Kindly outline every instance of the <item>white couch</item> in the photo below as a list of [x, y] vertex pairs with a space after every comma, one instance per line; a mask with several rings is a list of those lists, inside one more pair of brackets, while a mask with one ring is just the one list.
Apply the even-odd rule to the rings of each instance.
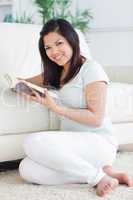
[[[34, 102], [29, 102], [24, 99], [18, 95], [14, 93], [8, 89], [3, 77], [4, 73], [8, 73], [14, 76], [26, 78], [41, 73], [41, 63], [38, 48], [38, 43], [39, 33], [41, 29], [41, 26], [37, 25], [11, 24], [5, 23], [0, 23], [0, 92], [0, 162], [15, 160], [23, 158], [24, 154], [22, 146], [23, 141], [27, 135], [33, 132], [37, 132], [47, 130], [58, 130], [59, 126], [59, 121], [55, 114], [48, 111], [48, 109]], [[120, 143], [120, 144], [124, 144], [133, 142], [133, 84], [124, 83], [112, 82], [109, 87], [108, 93], [107, 104], [107, 109], [106, 109], [110, 116], [113, 123], [114, 129], [114, 133], [117, 137]], [[83, 35], [78, 31], [79, 36], [80, 40], [81, 51], [84, 56], [91, 58], [87, 44], [84, 39]], [[120, 81], [124, 81], [128, 82], [128, 74], [125, 79], [124, 74], [127, 73], [127, 69], [122, 70], [117, 68], [117, 73], [119, 70]], [[112, 68], [105, 68], [108, 74], [112, 81], [116, 74], [116, 69]], [[133, 69], [130, 69], [129, 74], [132, 73], [133, 75]]]

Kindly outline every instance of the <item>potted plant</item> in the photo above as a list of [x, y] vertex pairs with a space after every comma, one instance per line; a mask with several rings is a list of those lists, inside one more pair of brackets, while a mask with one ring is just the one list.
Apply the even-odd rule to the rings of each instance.
[[25, 11], [21, 16], [12, 17], [14, 16], [11, 14], [7, 14], [4, 19], [3, 22], [16, 23], [22, 23], [29, 24], [33, 24], [32, 17], [33, 16], [27, 16]]
[[43, 23], [47, 23], [45, 22], [52, 18], [62, 18], [67, 20], [72, 23], [73, 26], [79, 29], [83, 32], [85, 32], [89, 27], [90, 21], [92, 18], [91, 12], [90, 9], [81, 10], [77, 8], [77, 9], [75, 13], [76, 14], [72, 14], [70, 9], [71, 5], [71, 0], [35, 0], [35, 4], [38, 6], [38, 10], [41, 15], [42, 19], [43, 19]]

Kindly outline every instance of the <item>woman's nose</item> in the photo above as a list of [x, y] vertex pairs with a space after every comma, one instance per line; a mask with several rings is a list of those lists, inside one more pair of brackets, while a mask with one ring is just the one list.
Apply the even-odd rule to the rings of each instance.
[[54, 54], [58, 54], [59, 52], [58, 46], [57, 48], [56, 46], [52, 48], [52, 53]]
[[60, 55], [60, 53], [58, 49], [59, 48], [53, 48], [51, 53], [53, 57], [54, 55], [55, 57], [59, 55]]

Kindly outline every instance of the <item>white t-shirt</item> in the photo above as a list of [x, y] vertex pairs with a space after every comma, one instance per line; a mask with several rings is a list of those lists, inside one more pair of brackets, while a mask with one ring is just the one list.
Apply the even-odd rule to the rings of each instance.
[[[108, 85], [109, 81], [108, 76], [107, 76], [102, 67], [102, 66], [95, 61], [93, 60], [86, 60], [85, 62], [80, 69], [80, 70], [76, 76], [66, 84], [59, 90], [59, 94], [61, 101], [62, 104], [67, 107], [78, 109], [87, 108], [87, 106], [85, 96], [85, 88], [87, 84], [97, 81], [105, 81]], [[110, 120], [107, 116], [104, 116], [103, 122], [101, 126], [95, 128], [95, 127], [76, 122], [65, 117], [60, 116], [60, 130], [63, 131], [80, 131], [100, 133], [112, 133], [112, 124]]]

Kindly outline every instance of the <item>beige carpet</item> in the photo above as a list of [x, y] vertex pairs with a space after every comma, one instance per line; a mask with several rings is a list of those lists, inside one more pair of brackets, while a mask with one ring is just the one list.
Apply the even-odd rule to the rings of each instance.
[[[98, 200], [102, 199], [111, 200], [133, 200], [133, 187], [129, 188], [125, 186], [120, 186], [112, 193], [106, 197], [104, 198], [97, 197], [94, 189], [89, 188], [87, 184], [81, 184], [83, 185], [76, 184], [56, 186], [44, 186], [29, 184], [26, 183], [20, 178], [17, 170], [13, 170], [15, 171], [9, 171], [0, 173], [0, 200]], [[118, 154], [117, 159], [114, 165], [114, 168], [122, 170], [126, 170], [131, 176], [133, 179], [133, 153], [120, 153], [122, 154]]]

